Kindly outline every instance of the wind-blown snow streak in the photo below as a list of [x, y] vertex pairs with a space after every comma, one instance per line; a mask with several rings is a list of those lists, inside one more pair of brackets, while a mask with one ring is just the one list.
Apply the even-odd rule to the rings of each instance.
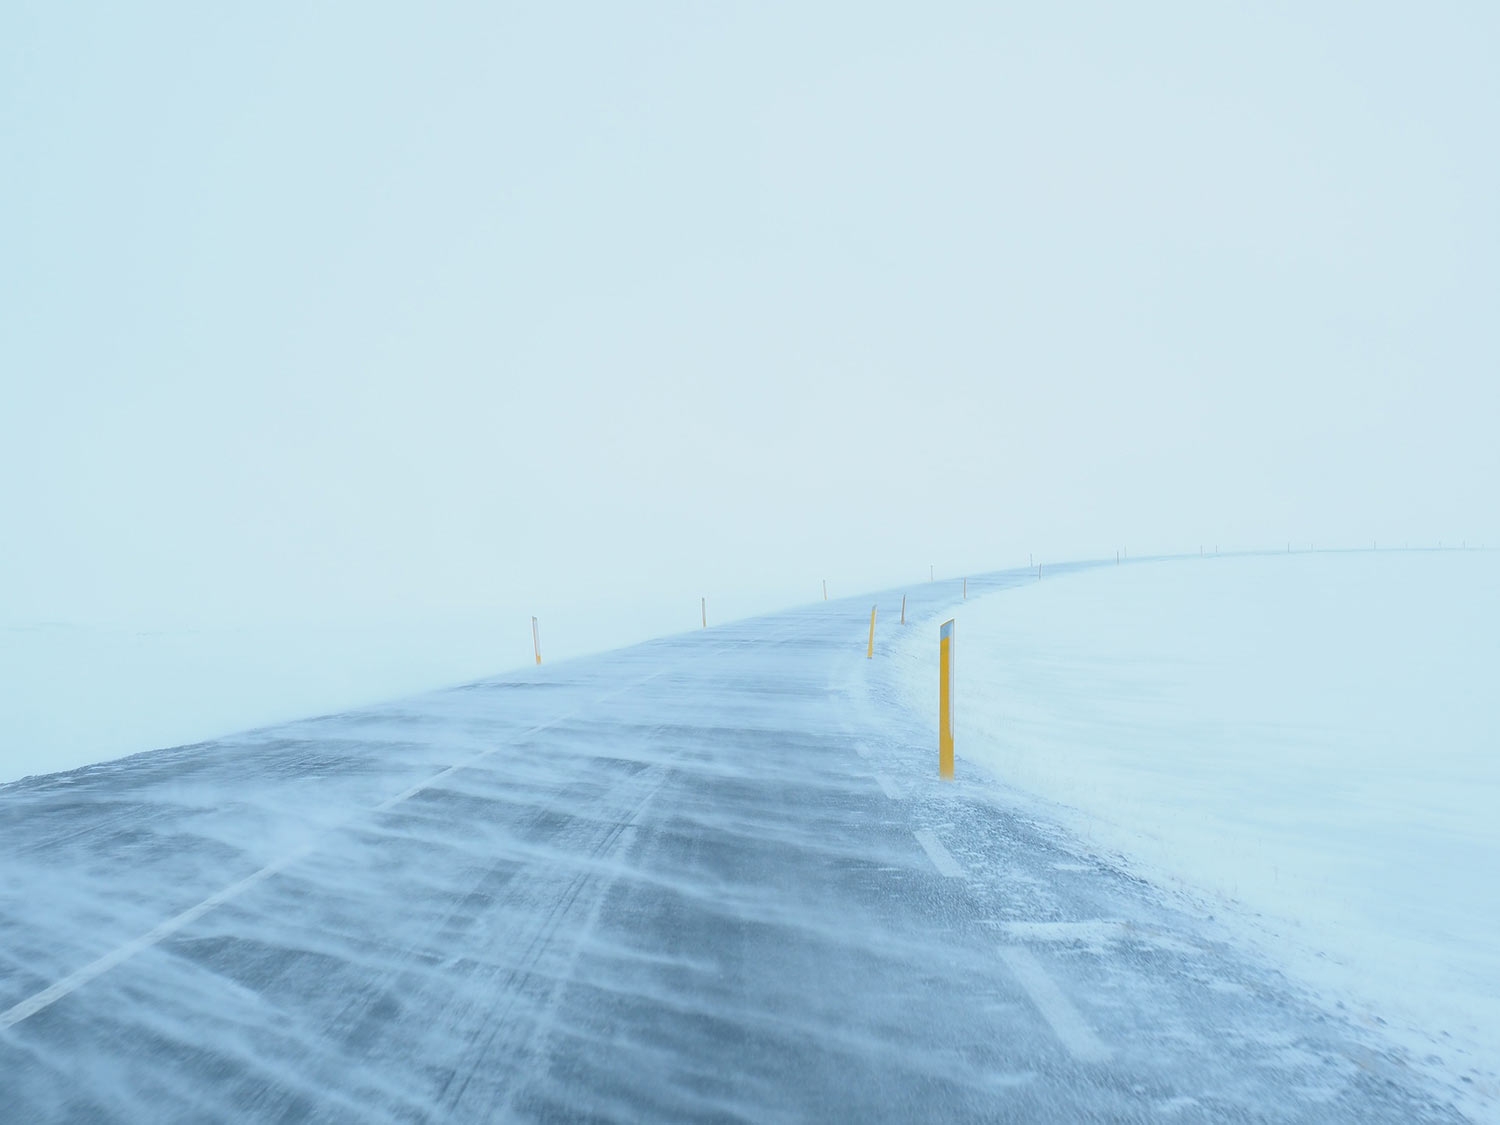
[[[8, 1028], [34, 1015], [75, 990], [144, 950], [167, 938], [212, 910], [230, 901], [308, 854], [317, 844], [309, 844], [286, 854], [210, 896], [196, 905], [153, 927], [147, 932], [100, 957], [39, 992], [0, 1013], [0, 1029]], [[381, 802], [371, 811], [384, 812], [430, 788], [458, 770], [470, 768], [492, 753], [493, 749], [475, 754], [461, 764], [449, 767]], [[656, 677], [659, 673], [653, 673], [631, 684], [599, 697], [598, 703], [624, 693]], [[569, 714], [523, 731], [522, 738], [535, 735], [573, 717]]]

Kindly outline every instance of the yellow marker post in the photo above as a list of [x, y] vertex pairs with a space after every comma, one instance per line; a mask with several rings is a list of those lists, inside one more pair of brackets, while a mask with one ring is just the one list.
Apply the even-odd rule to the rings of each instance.
[[822, 580], [823, 598], [825, 602], [828, 600], [827, 588], [826, 579]]
[[702, 628], [706, 628], [706, 597], [702, 597], [701, 600]]
[[867, 649], [867, 659], [873, 659], [873, 647], [875, 632], [877, 610], [878, 606], [872, 606], [870, 621], [869, 639]]
[[902, 599], [901, 616], [900, 621], [904, 626], [905, 620], [906, 598], [904, 594]]
[[967, 580], [966, 576], [963, 580], [963, 600], [966, 600], [967, 594]]
[[535, 663], [539, 666], [542, 662], [540, 650], [538, 620], [534, 615], [531, 619], [534, 645]]
[[939, 770], [941, 778], [951, 780], [954, 776], [953, 693], [954, 620], [950, 619], [940, 627], [939, 750]]

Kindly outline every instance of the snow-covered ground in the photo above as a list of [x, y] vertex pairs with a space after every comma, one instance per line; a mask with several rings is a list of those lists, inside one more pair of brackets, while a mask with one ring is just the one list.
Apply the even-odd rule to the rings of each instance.
[[145, 628], [105, 627], [52, 623], [0, 626], [0, 783], [29, 775], [67, 770], [137, 752], [200, 741], [239, 730], [345, 708], [474, 678], [499, 666], [493, 622], [451, 623], [372, 627]]
[[[139, 624], [0, 623], [0, 784], [28, 775], [64, 771], [134, 753], [201, 741], [243, 730], [333, 712], [462, 683], [532, 662], [530, 620], [523, 609], [444, 613], [359, 624], [327, 622], [273, 623], [235, 627], [188, 627], [167, 623]], [[541, 624], [544, 658], [550, 662], [692, 627], [698, 614], [697, 600], [684, 598], [676, 618], [657, 605], [605, 612], [590, 607], [547, 613]]]
[[[245, 730], [330, 713], [459, 684], [533, 663], [530, 614], [539, 614], [544, 661], [558, 662], [700, 627], [700, 601], [697, 592], [668, 594], [656, 589], [626, 597], [582, 596], [565, 604], [524, 604], [368, 616], [357, 621], [301, 617], [233, 625], [171, 622], [55, 622], [0, 615], [0, 784], [34, 774], [60, 772], [154, 749], [193, 743]], [[708, 596], [709, 624], [750, 616], [816, 596], [817, 584], [810, 579], [805, 591], [771, 587]]]
[[[1500, 821], [1500, 554], [1450, 552], [1330, 553], [1191, 559], [1110, 566], [1050, 579], [967, 603], [957, 615], [956, 728], [960, 769], [984, 766], [1086, 839], [1161, 883], [1207, 898], [1246, 937], [1275, 953], [1296, 976], [1406, 1048], [1409, 1063], [1448, 1080], [1470, 1106], [1500, 1107], [1500, 1092], [1463, 1088], [1456, 1078], [1472, 1064], [1500, 1058]], [[901, 644], [902, 688], [913, 707], [934, 711], [936, 641], [922, 630]]]

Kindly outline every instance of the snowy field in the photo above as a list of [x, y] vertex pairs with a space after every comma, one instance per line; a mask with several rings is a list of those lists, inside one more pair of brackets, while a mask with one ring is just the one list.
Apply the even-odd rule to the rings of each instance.
[[68, 770], [138, 752], [200, 741], [232, 732], [346, 708], [471, 679], [498, 666], [492, 622], [371, 627], [141, 628], [84, 626], [54, 623], [0, 626], [0, 784], [29, 775]]
[[[30, 775], [65, 771], [145, 751], [188, 744], [246, 730], [405, 697], [533, 665], [530, 613], [539, 614], [543, 657], [550, 664], [700, 627], [699, 595], [652, 590], [629, 598], [420, 612], [350, 621], [265, 621], [234, 626], [185, 625], [168, 621], [81, 624], [0, 619], [0, 784]], [[766, 612], [813, 596], [817, 586], [810, 580], [805, 591], [763, 588], [709, 596], [710, 624]]]
[[[957, 613], [956, 728], [960, 769], [982, 766], [1019, 789], [1018, 797], [1156, 882], [1206, 899], [1221, 919], [1276, 956], [1297, 977], [1405, 1049], [1408, 1062], [1447, 1082], [1481, 1116], [1498, 1112], [1500, 1091], [1464, 1088], [1454, 1076], [1500, 1057], [1500, 698], [1500, 557], [1491, 552], [1299, 554], [1132, 563], [1067, 575], [970, 602]], [[921, 632], [901, 644], [902, 688], [912, 706], [931, 712], [936, 696], [933, 637]]]
[[[187, 744], [253, 728], [352, 708], [462, 683], [532, 662], [530, 616], [520, 608], [363, 623], [273, 623], [241, 627], [139, 626], [49, 623], [0, 623], [0, 784], [29, 775], [64, 771], [144, 751]], [[685, 599], [675, 618], [659, 604], [606, 614], [596, 610], [552, 611], [542, 622], [543, 658], [551, 662], [693, 627], [698, 611], [696, 599]]]

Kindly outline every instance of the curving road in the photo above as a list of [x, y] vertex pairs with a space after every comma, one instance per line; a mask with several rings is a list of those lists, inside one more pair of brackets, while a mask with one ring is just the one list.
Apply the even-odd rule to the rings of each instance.
[[[829, 603], [506, 676], [437, 694], [0, 787], [0, 1121], [664, 1121], [1458, 1121], [1360, 1031], [1312, 1005], [1269, 967], [1218, 938], [1212, 920], [1186, 912], [1000, 797], [998, 785], [964, 768], [961, 723], [958, 782], [938, 783], [931, 721], [896, 706], [887, 663], [863, 658], [870, 599]], [[907, 628], [931, 630], [960, 597], [957, 582], [910, 590]], [[1000, 573], [969, 582], [971, 595], [1035, 577]], [[880, 597], [882, 631], [896, 629], [900, 592]]]

